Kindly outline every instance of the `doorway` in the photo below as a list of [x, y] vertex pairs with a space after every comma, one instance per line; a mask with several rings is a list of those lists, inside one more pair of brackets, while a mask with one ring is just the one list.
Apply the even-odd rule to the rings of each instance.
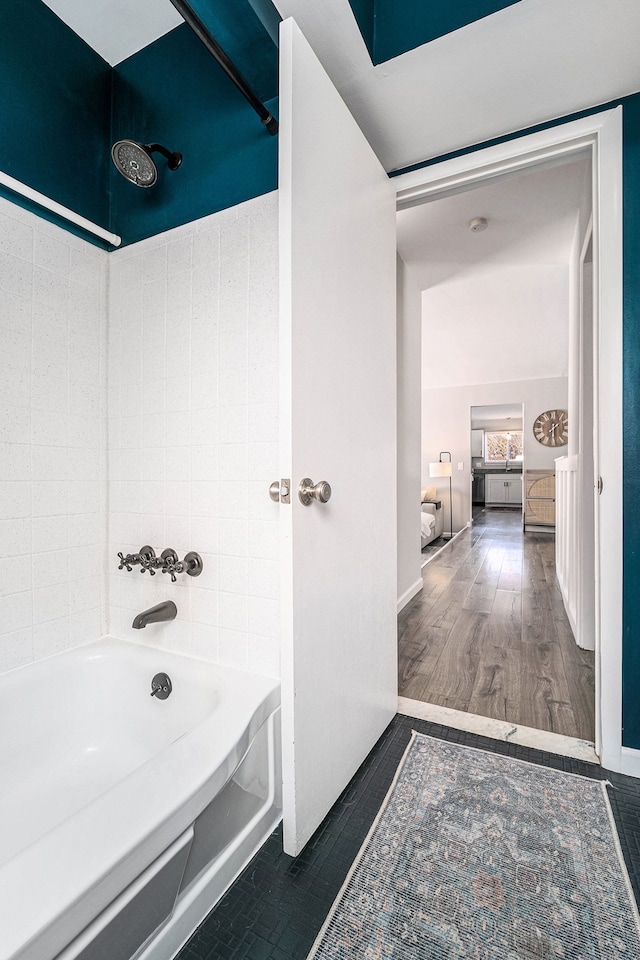
[[483, 510], [500, 509], [519, 513], [522, 518], [523, 498], [523, 484], [525, 465], [525, 442], [523, 432], [523, 403], [512, 402], [504, 404], [472, 405], [470, 409], [470, 464], [471, 496], [471, 521], [479, 517]]
[[[593, 160], [593, 194], [597, 201], [599, 221], [594, 227], [594, 274], [599, 313], [595, 323], [607, 323], [608, 341], [600, 343], [594, 330], [594, 342], [597, 346], [594, 368], [594, 473], [599, 473], [605, 447], [613, 455], [620, 438], [616, 435], [615, 444], [598, 429], [604, 410], [616, 413], [619, 424], [621, 404], [620, 376], [621, 362], [620, 330], [621, 326], [620, 271], [621, 230], [614, 197], [619, 188], [620, 116], [612, 111], [607, 113], [459, 158], [405, 176], [397, 180], [399, 209], [412, 207], [428, 198], [453, 196], [480, 183], [494, 182], [501, 177], [515, 176], [526, 168], [563, 162], [570, 155], [575, 159], [589, 154]], [[606, 764], [621, 770], [620, 675], [621, 629], [619, 608], [620, 574], [620, 515], [621, 489], [620, 478], [611, 476], [612, 487], [608, 500], [602, 496], [594, 500], [594, 517], [596, 532], [595, 566], [596, 586], [596, 749]], [[459, 497], [454, 527], [464, 515], [465, 505]], [[613, 394], [602, 389], [605, 368], [608, 386], [613, 386]], [[600, 646], [605, 635], [608, 655], [603, 658]], [[444, 420], [450, 425], [450, 414], [445, 410]], [[605, 238], [613, 245], [605, 247]], [[619, 538], [616, 545], [613, 533]]]

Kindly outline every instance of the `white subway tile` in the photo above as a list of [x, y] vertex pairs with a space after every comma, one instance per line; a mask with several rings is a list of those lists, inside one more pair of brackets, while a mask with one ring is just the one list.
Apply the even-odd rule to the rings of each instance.
[[231, 444], [246, 443], [248, 439], [249, 409], [245, 403], [240, 405], [226, 406], [221, 407], [218, 414], [218, 439], [220, 444]]
[[248, 406], [248, 442], [268, 442], [277, 443], [279, 438], [278, 405], [275, 401], [270, 403], [253, 403]]
[[13, 481], [1, 480], [0, 485], [0, 519], [16, 519], [30, 517], [32, 504], [31, 484], [27, 481]]
[[89, 513], [85, 514], [70, 514], [68, 517], [68, 544], [71, 548], [89, 545], [99, 542], [100, 538], [99, 516], [95, 513]]
[[216, 517], [218, 513], [218, 483], [209, 481], [204, 482], [196, 481], [191, 482], [192, 498], [191, 508], [193, 517]]
[[[248, 515], [250, 520], [271, 520], [277, 523], [279, 520], [280, 505], [272, 501], [268, 492], [269, 485], [263, 480], [259, 481], [252, 481], [247, 484], [248, 492]], [[277, 479], [278, 475], [276, 471], [272, 479]]]
[[279, 458], [279, 447], [277, 443], [259, 443], [255, 442], [249, 446], [248, 469], [248, 479], [251, 481], [261, 481], [266, 482], [278, 472]]
[[[34, 587], [47, 587], [68, 583], [70, 574], [69, 555], [69, 550], [55, 550], [42, 552], [34, 552], [31, 557], [32, 579]], [[82, 567], [73, 566], [73, 575], [82, 577], [83, 573]]]
[[246, 632], [241, 632], [224, 628], [219, 628], [218, 633], [219, 652], [218, 659], [221, 664], [244, 670], [248, 669], [249, 665], [248, 660], [248, 636]]
[[248, 637], [248, 662], [251, 670], [264, 675], [276, 678], [280, 677], [280, 646], [279, 639], [267, 637], [249, 632]]
[[218, 486], [219, 490], [219, 499], [218, 514], [221, 518], [230, 519], [248, 519], [248, 492], [249, 486], [246, 482], [238, 481], [232, 482], [220, 482]]
[[[248, 559], [243, 557], [221, 556], [218, 559], [218, 590], [225, 593], [237, 594], [247, 596], [248, 574]], [[220, 625], [230, 626], [230, 624], [224, 624], [220, 619]]]
[[191, 476], [194, 481], [212, 482], [218, 480], [218, 447], [213, 445], [197, 445], [191, 447]]
[[34, 655], [36, 659], [47, 657], [65, 650], [69, 648], [69, 621], [68, 616], [60, 619], [47, 621], [34, 625], [33, 632], [33, 641]]
[[24, 443], [26, 438], [29, 436], [31, 417], [31, 411], [28, 404], [21, 406], [17, 404], [9, 406], [4, 406], [2, 416], [0, 419], [0, 442], [5, 443]]
[[31, 559], [29, 555], [21, 556], [4, 559], [0, 559], [0, 596], [5, 596], [30, 590], [32, 585], [31, 564]]
[[68, 448], [63, 446], [41, 445], [32, 445], [31, 450], [31, 477], [35, 482], [50, 481], [64, 481], [68, 478], [70, 469]]
[[31, 262], [33, 258], [34, 232], [32, 226], [2, 214], [0, 218], [0, 249], [5, 253], [22, 258]]
[[69, 595], [67, 590], [55, 585], [46, 587], [36, 587], [33, 591], [33, 624], [39, 624], [48, 621], [69, 617]]
[[249, 472], [249, 451], [247, 443], [230, 443], [228, 444], [220, 444], [218, 448], [218, 458], [219, 462], [218, 471], [218, 478], [220, 482], [228, 481], [236, 481], [241, 482], [247, 480]]
[[218, 429], [218, 409], [216, 408], [203, 410], [198, 408], [192, 409], [191, 414], [190, 441], [196, 445], [209, 445], [216, 444], [219, 438]]
[[250, 633], [276, 639], [280, 636], [280, 606], [279, 601], [257, 597], [248, 597], [248, 628]]
[[191, 612], [193, 620], [196, 622], [217, 626], [218, 620], [218, 592], [212, 590], [204, 589], [194, 586], [191, 590]]
[[62, 550], [68, 548], [68, 517], [65, 515], [40, 518], [35, 518], [31, 521], [32, 531], [32, 548], [33, 554], [55, 550]]
[[192, 264], [192, 249], [193, 239], [190, 234], [175, 241], [168, 243], [166, 247], [168, 274], [171, 278], [174, 274], [191, 270]]
[[70, 614], [74, 614], [89, 610], [99, 608], [101, 597], [101, 578], [98, 576], [81, 576], [81, 578], [76, 580], [71, 580], [69, 587], [69, 610]]
[[[46, 411], [34, 410], [31, 415], [31, 442], [35, 445], [54, 447], [65, 447], [69, 445], [69, 415]], [[25, 427], [23, 437], [28, 434]]]
[[33, 660], [33, 630], [30, 626], [19, 630], [0, 633], [0, 673], [25, 665]]
[[[156, 247], [145, 251], [142, 257], [142, 274], [145, 284], [165, 280], [167, 273], [167, 245], [163, 244]], [[128, 275], [125, 279], [131, 282], [132, 278], [132, 268], [129, 268]], [[139, 257], [136, 257], [136, 270], [140, 270], [139, 263]]]
[[30, 479], [31, 475], [31, 447], [27, 444], [12, 444], [0, 443], [0, 464], [3, 480], [8, 481], [26, 481]]
[[246, 404], [250, 395], [249, 375], [246, 365], [230, 367], [219, 370], [218, 379], [218, 403], [220, 407], [242, 404]]
[[[210, 661], [215, 661], [219, 659], [218, 631], [216, 626], [208, 624], [202, 624], [194, 621], [192, 624], [192, 652], [193, 656]], [[0, 638], [0, 658], [2, 647], [2, 638]]]
[[44, 236], [40, 233], [36, 233], [35, 237], [34, 252], [34, 262], [39, 266], [56, 273], [68, 279], [70, 260], [70, 256], [69, 245], [47, 236]]
[[28, 589], [27, 591], [13, 594], [6, 596], [0, 596], [0, 622], [4, 631], [9, 633], [32, 625], [32, 593]]
[[32, 521], [28, 518], [14, 519], [0, 520], [0, 557], [15, 557], [27, 554], [31, 551], [31, 533]]
[[251, 524], [250, 528], [251, 532], [250, 544], [249, 548], [251, 556], [255, 558], [277, 560], [280, 552], [279, 532], [279, 523], [272, 521], [254, 520]]
[[[139, 503], [138, 510], [145, 514], [157, 515], [164, 512], [166, 507], [166, 485], [162, 482], [147, 482], [139, 485], [138, 493]], [[135, 513], [133, 502], [129, 510]]]
[[248, 565], [248, 592], [251, 597], [279, 600], [280, 568], [279, 562], [274, 560], [263, 560], [250, 557]]
[[72, 479], [67, 483], [68, 493], [68, 508], [70, 514], [79, 513], [89, 513], [98, 514], [100, 509], [100, 497], [99, 484], [95, 481], [77, 481]]
[[248, 556], [248, 522], [245, 520], [229, 519], [220, 518], [218, 522], [218, 544], [219, 555], [236, 556]]

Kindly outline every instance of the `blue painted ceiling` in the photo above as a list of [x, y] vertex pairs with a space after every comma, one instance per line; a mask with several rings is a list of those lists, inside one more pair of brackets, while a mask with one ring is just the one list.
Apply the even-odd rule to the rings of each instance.
[[374, 64], [380, 64], [478, 20], [482, 19], [520, 1], [516, 0], [349, 0], [364, 40]]

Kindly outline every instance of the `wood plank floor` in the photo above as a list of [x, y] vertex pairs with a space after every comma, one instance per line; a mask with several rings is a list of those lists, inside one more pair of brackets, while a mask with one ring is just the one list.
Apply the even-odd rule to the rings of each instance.
[[474, 519], [474, 525], [422, 569], [424, 588], [399, 614], [399, 692], [401, 696], [591, 741], [594, 737], [594, 654], [576, 647], [555, 577], [555, 538], [550, 534], [522, 533], [520, 511], [484, 509]]

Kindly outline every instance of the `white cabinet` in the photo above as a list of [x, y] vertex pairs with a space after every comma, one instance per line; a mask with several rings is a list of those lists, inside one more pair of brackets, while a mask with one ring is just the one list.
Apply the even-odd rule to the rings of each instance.
[[485, 500], [485, 504], [522, 504], [522, 475], [505, 474], [503, 475], [486, 475]]

